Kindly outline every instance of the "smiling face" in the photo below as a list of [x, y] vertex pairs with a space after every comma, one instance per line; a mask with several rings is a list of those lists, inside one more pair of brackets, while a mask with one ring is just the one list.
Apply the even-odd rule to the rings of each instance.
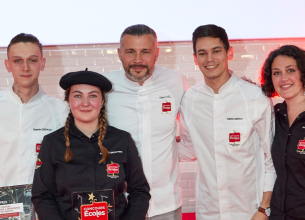
[[203, 74], [206, 82], [207, 82], [224, 78], [228, 79], [230, 77], [228, 69], [228, 60], [232, 59], [233, 55], [233, 51], [231, 47], [226, 51], [222, 42], [219, 38], [206, 37], [202, 37], [197, 39], [196, 44], [196, 56], [194, 53], [194, 58], [195, 64], [199, 66], [199, 68]]
[[139, 82], [140, 85], [143, 85], [144, 81], [152, 75], [155, 63], [157, 60], [159, 54], [159, 50], [156, 46], [156, 41], [153, 36], [149, 34], [140, 36], [134, 36], [127, 34], [122, 38], [120, 47], [118, 50], [119, 57], [123, 65], [126, 75], [126, 77], [132, 81]]
[[30, 88], [38, 86], [38, 79], [40, 71], [44, 70], [45, 64], [45, 60], [42, 56], [41, 52], [39, 48], [36, 44], [28, 42], [29, 43], [24, 43], [20, 42], [12, 45], [11, 46], [8, 52], [8, 58], [5, 62], [5, 65], [9, 73], [11, 71], [14, 79], [14, 82], [18, 84], [22, 88]]
[[88, 124], [92, 123], [92, 125], [97, 125], [99, 119], [98, 119], [100, 111], [104, 102], [100, 88], [93, 86], [85, 84], [78, 84], [71, 86], [71, 87], [69, 96], [68, 101], [71, 111], [74, 117], [75, 123], [77, 125]]
[[299, 97], [299, 96], [303, 97], [304, 95], [304, 87], [302, 82], [301, 81], [301, 75], [300, 71], [297, 66], [296, 60], [294, 58], [286, 56], [280, 56], [276, 57], [273, 62], [271, 67], [272, 73], [272, 82], [275, 90], [280, 96], [286, 100], [287, 100]]

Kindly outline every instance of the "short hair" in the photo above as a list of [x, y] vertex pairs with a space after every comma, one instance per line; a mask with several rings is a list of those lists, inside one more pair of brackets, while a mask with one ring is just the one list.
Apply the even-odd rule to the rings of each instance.
[[142, 24], [138, 24], [127, 27], [122, 33], [120, 39], [120, 45], [122, 42], [122, 40], [125, 35], [138, 36], [148, 35], [152, 35], [155, 41], [156, 47], [157, 45], [157, 37], [156, 33], [153, 29], [146, 25]]
[[205, 25], [197, 27], [193, 33], [192, 42], [193, 40], [193, 49], [195, 56], [196, 54], [196, 45], [198, 38], [206, 37], [219, 38], [222, 42], [226, 51], [228, 51], [230, 47], [228, 37], [226, 31], [221, 27], [217, 26], [213, 24], [207, 24], [209, 25]]
[[260, 79], [263, 93], [268, 97], [273, 97], [278, 95], [275, 90], [272, 81], [272, 64], [275, 58], [279, 56], [287, 56], [292, 58], [296, 60], [297, 66], [300, 71], [301, 75], [300, 79], [304, 88], [305, 82], [305, 51], [296, 46], [292, 45], [285, 45], [275, 50], [270, 53], [265, 61], [261, 70], [261, 75]]
[[42, 45], [38, 39], [38, 38], [31, 34], [19, 33], [21, 34], [16, 35], [10, 42], [7, 48], [7, 53], [8, 53], [11, 46], [18, 43], [22, 42], [23, 43], [27, 43], [29, 42], [37, 45], [39, 48], [41, 52], [42, 55], [43, 48], [42, 50]]

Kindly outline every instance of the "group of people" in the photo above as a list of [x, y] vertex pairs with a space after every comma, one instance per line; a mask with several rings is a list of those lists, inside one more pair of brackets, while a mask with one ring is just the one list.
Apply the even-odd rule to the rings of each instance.
[[[188, 89], [184, 80], [177, 71], [155, 66], [159, 53], [156, 31], [145, 25], [133, 25], [125, 29], [121, 35], [118, 53], [124, 70], [112, 71], [104, 75], [86, 69], [65, 74], [59, 82], [61, 88], [65, 90], [65, 102], [46, 95], [38, 83], [39, 72], [44, 70], [46, 61], [43, 57], [42, 46], [37, 38], [29, 34], [20, 34], [13, 38], [7, 48], [6, 68], [14, 77], [14, 86], [0, 92], [0, 187], [27, 184], [32, 184], [32, 201], [40, 220], [72, 219], [72, 194], [79, 191], [92, 192], [111, 188], [114, 196], [115, 219], [150, 220], [182, 220], [181, 185], [179, 175], [179, 161], [199, 160], [196, 187], [196, 220], [230, 220], [235, 219], [250, 220], [296, 220], [305, 219], [305, 137], [305, 112], [305, 51], [293, 45], [283, 46], [270, 53], [261, 70], [262, 88], [240, 79], [228, 67], [228, 61], [233, 58], [233, 49], [229, 44], [228, 37], [224, 29], [215, 25], [202, 25], [193, 32], [194, 61], [204, 76], [203, 81]], [[277, 95], [283, 97], [286, 101], [273, 107], [270, 98]], [[176, 118], [180, 123], [180, 142], [176, 141]]]

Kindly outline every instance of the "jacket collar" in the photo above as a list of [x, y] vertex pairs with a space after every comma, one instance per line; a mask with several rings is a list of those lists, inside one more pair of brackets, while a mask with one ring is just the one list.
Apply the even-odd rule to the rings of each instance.
[[230, 79], [223, 85], [220, 87], [219, 92], [218, 94], [215, 94], [212, 88], [210, 88], [205, 82], [203, 87], [205, 91], [212, 95], [220, 95], [225, 94], [234, 88], [235, 88], [236, 84], [236, 83], [239, 79], [240, 78], [236, 76], [233, 72], [234, 71], [229, 70], [229, 72], [231, 75]]
[[[77, 128], [74, 122], [74, 118], [72, 115], [72, 118], [70, 120], [69, 129], [69, 133], [77, 137], [81, 138], [85, 138], [89, 139], [86, 135]], [[93, 136], [92, 139], [93, 140], [97, 139], [99, 135], [99, 129], [91, 136]]]
[[40, 101], [42, 97], [45, 93], [41, 87], [40, 85], [39, 88], [39, 89], [36, 95], [35, 95], [26, 103], [22, 103], [20, 99], [14, 92], [12, 88], [13, 87], [8, 88], [8, 91], [10, 99], [13, 103], [19, 104], [23, 104], [28, 105], [34, 104]]

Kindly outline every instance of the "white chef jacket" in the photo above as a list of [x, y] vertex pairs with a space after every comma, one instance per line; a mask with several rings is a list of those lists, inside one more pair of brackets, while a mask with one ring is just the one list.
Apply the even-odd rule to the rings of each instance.
[[38, 93], [27, 103], [22, 103], [19, 97], [13, 92], [12, 88], [8, 88], [0, 92], [0, 187], [7, 186], [27, 184], [32, 184], [36, 163], [37, 156], [36, 151], [36, 144], [40, 144], [44, 136], [45, 135], [56, 130], [64, 125], [69, 109], [68, 105], [64, 102], [58, 99], [45, 94], [40, 86]]
[[142, 159], [143, 169], [151, 189], [150, 193], [151, 197], [148, 215], [150, 217], [172, 211], [182, 206], [180, 179], [179, 172], [178, 151], [175, 147], [176, 124], [175, 121], [179, 108], [182, 97], [187, 87], [178, 72], [167, 68], [155, 67], [152, 76], [144, 82], [142, 87], [136, 82], [130, 81], [125, 75], [123, 70], [110, 72], [105, 75], [113, 83], [113, 90], [108, 94], [107, 113], [108, 120], [110, 125], [129, 132], [135, 142]]
[[270, 149], [274, 133], [274, 123], [273, 108], [270, 100], [264, 95], [259, 87], [244, 81], [232, 74], [228, 82], [222, 86], [217, 94], [203, 82], [198, 83], [186, 92], [181, 105], [181, 140], [179, 144], [179, 156], [181, 161], [188, 160], [198, 159], [198, 168], [196, 188], [196, 214], [197, 220], [250, 220], [261, 203], [263, 192], [272, 191], [275, 179], [275, 172], [270, 153]]

